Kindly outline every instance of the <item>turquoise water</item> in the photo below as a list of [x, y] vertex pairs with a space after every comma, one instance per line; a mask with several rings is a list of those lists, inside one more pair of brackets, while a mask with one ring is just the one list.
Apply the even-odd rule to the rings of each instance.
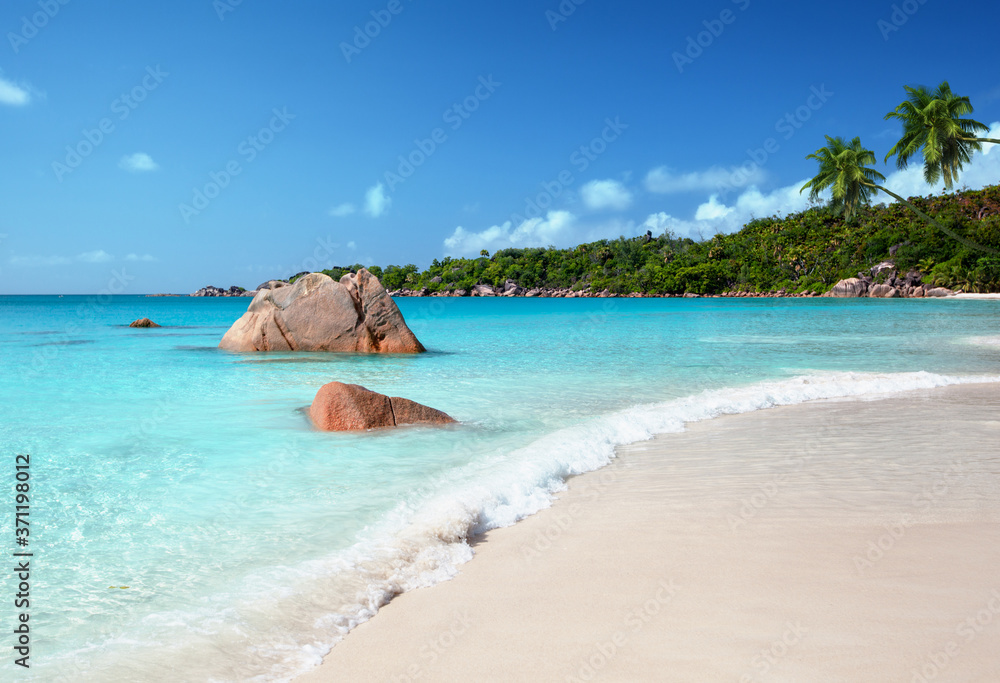
[[[32, 670], [23, 680], [283, 680], [314, 665], [335, 641], [396, 593], [449, 578], [473, 554], [464, 539], [471, 532], [507, 524], [548, 505], [566, 477], [609, 463], [616, 445], [683, 428], [683, 422], [821, 397], [870, 395], [1000, 374], [1000, 301], [936, 300], [692, 299], [401, 299], [397, 303], [429, 353], [417, 356], [226, 353], [215, 348], [224, 331], [246, 310], [248, 299], [0, 296], [0, 394], [5, 402], [0, 434], [5, 481], [14, 482], [14, 453], [31, 454]], [[336, 379], [444, 409], [462, 423], [449, 429], [409, 428], [360, 435], [313, 432], [302, 411], [321, 385]], [[1, 514], [0, 532], [6, 549], [14, 547], [11, 514]], [[125, 326], [137, 317], [150, 317], [164, 328], [138, 331]], [[13, 574], [5, 573], [2, 614], [8, 615]], [[12, 492], [3, 494], [2, 505], [13, 508]]]

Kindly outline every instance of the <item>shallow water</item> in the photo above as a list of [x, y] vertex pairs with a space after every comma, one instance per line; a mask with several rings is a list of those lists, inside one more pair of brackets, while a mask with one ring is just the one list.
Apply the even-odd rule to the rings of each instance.
[[[395, 593], [448, 578], [471, 556], [466, 534], [505, 524], [544, 507], [567, 476], [607, 464], [618, 445], [681, 429], [685, 422], [823, 397], [860, 396], [945, 384], [976, 376], [1000, 377], [1000, 301], [772, 299], [402, 299], [397, 302], [429, 353], [418, 356], [226, 353], [215, 345], [249, 302], [245, 299], [40, 297], [0, 297], [0, 393], [6, 399], [0, 439], [11, 478], [14, 453], [31, 453], [31, 509], [33, 680], [282, 680], [315, 664], [334, 641]], [[442, 408], [462, 423], [446, 429], [409, 428], [366, 434], [325, 434], [312, 431], [302, 411], [322, 384], [337, 379]], [[125, 325], [146, 316], [165, 327], [136, 330]], [[13, 538], [9, 517], [4, 514], [0, 534]]]

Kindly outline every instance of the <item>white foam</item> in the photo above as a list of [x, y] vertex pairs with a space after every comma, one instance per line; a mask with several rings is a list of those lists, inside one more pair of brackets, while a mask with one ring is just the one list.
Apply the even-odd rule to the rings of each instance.
[[991, 336], [984, 336], [980, 337], [971, 337], [964, 340], [966, 343], [974, 345], [991, 346], [1000, 346], [1000, 336], [995, 337]]
[[[400, 505], [397, 517], [376, 532], [377, 542], [361, 542], [352, 549], [354, 567], [365, 575], [366, 589], [351, 613], [329, 614], [318, 621], [325, 627], [335, 626], [340, 635], [374, 615], [378, 608], [398, 593], [450, 579], [474, 555], [467, 541], [471, 535], [512, 524], [552, 504], [553, 494], [564, 489], [567, 477], [601, 468], [613, 462], [616, 447], [649, 439], [659, 434], [683, 431], [686, 424], [729, 414], [744, 413], [821, 399], [866, 398], [886, 397], [901, 392], [965, 383], [1000, 382], [1000, 376], [953, 377], [918, 372], [890, 374], [850, 373], [824, 373], [706, 392], [672, 401], [633, 407], [554, 432], [508, 455], [488, 457], [449, 475], [441, 483], [439, 495], [430, 496], [409, 515], [410, 506]], [[308, 648], [313, 657], [329, 650], [319, 641]], [[402, 522], [406, 525], [393, 533], [392, 527]]]

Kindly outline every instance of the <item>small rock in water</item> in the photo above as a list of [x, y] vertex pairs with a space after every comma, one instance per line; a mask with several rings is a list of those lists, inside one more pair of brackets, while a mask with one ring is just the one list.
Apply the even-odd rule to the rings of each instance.
[[321, 387], [309, 409], [310, 418], [317, 428], [324, 431], [357, 431], [413, 424], [432, 424], [439, 425], [455, 423], [454, 419], [443, 412], [403, 398], [386, 396], [358, 385], [332, 382]]

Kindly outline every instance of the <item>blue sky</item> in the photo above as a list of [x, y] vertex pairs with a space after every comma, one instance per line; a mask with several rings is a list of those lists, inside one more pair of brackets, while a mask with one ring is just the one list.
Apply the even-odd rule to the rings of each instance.
[[[102, 0], [9, 0], [0, 9], [0, 150], [0, 293], [94, 293], [123, 280], [125, 293], [189, 292], [208, 284], [252, 287], [264, 280], [329, 265], [415, 263], [513, 246], [569, 246], [596, 238], [669, 231], [696, 237], [737, 228], [751, 216], [796, 211], [807, 205], [797, 189], [815, 167], [803, 157], [823, 144], [824, 134], [858, 136], [882, 158], [897, 138], [898, 125], [882, 119], [905, 96], [901, 85], [949, 80], [954, 91], [971, 97], [978, 121], [1000, 122], [996, 2], [974, 2], [959, 13], [943, 2], [765, 3], [759, 0], [676, 3], [595, 0], [477, 3], [390, 0], [280, 3], [261, 0], [184, 0], [175, 4]], [[962, 180], [974, 188], [1000, 179], [1000, 153], [979, 155]], [[902, 175], [889, 168], [890, 186], [910, 194], [927, 194], [916, 167]]]

